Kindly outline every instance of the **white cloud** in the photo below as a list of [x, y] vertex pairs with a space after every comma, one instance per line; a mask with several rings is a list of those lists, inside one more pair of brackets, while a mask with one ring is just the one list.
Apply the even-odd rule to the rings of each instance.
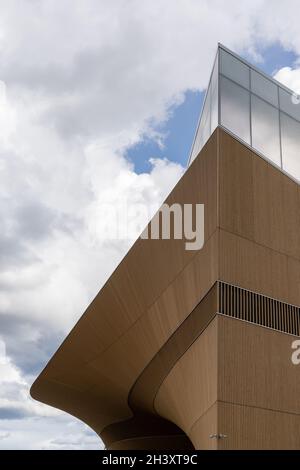
[[288, 87], [293, 91], [298, 94], [300, 94], [300, 68], [296, 67], [294, 67], [286, 66], [281, 69], [275, 74], [274, 78], [275, 78], [282, 83]]
[[[56, 414], [28, 398], [29, 385], [128, 249], [132, 240], [103, 240], [103, 224], [99, 223], [99, 209], [105, 201], [119, 207], [128, 201], [149, 206], [152, 211], [160, 204], [182, 173], [180, 165], [153, 157], [149, 173], [138, 174], [126, 157], [126, 150], [146, 136], [164, 142], [156, 124], [165, 122], [175, 106], [182, 102], [186, 89], [202, 89], [206, 86], [217, 42], [222, 42], [236, 50], [259, 58], [260, 48], [276, 41], [300, 54], [300, 41], [298, 33], [299, 1], [281, 2], [274, 0], [271, 9], [268, 1], [176, 0], [65, 0], [61, 2], [48, 0], [20, 2], [0, 0], [0, 212], [2, 225], [0, 235], [0, 331], [8, 352], [2, 354], [2, 373], [6, 381], [0, 396], [0, 408], [12, 411], [11, 419], [2, 419], [0, 430], [0, 448], [45, 448], [97, 446], [98, 438], [93, 436], [77, 421], [66, 415]], [[278, 78], [295, 87], [299, 80], [299, 71], [286, 68], [279, 72]], [[113, 226], [114, 219], [107, 220]]]
[[0, 449], [6, 449], [53, 450], [66, 450], [89, 449], [103, 449], [103, 445], [96, 434], [92, 433], [86, 426], [73, 418], [61, 415], [54, 417], [29, 417], [25, 419], [20, 419], [2, 420], [0, 430]]

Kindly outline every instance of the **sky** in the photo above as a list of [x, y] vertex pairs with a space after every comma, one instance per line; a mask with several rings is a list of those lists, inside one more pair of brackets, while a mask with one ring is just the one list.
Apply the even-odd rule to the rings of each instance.
[[[31, 399], [29, 395], [30, 386], [85, 309], [134, 242], [134, 233], [123, 239], [111, 239], [105, 236], [105, 224], [112, 224], [114, 220], [98, 218], [101, 204], [108, 203], [120, 208], [132, 201], [149, 206], [153, 212], [160, 205], [184, 172], [218, 41], [228, 47], [296, 91], [300, 92], [300, 42], [299, 23], [300, 5], [299, 0], [271, 1], [193, 0], [0, 0], [0, 210], [1, 214], [0, 249], [0, 449], [102, 449], [101, 441], [87, 426], [68, 415]], [[147, 222], [141, 218], [140, 227]]]

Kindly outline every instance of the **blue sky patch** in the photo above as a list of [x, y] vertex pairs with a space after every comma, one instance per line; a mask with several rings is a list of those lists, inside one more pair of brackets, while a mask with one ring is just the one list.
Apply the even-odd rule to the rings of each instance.
[[[183, 103], [173, 109], [170, 119], [156, 130], [165, 133], [164, 146], [162, 149], [154, 139], [146, 139], [127, 150], [127, 158], [134, 163], [135, 171], [139, 174], [144, 172], [148, 172], [152, 169], [148, 159], [152, 158], [167, 158], [172, 161], [179, 163], [183, 166], [186, 166], [204, 98], [205, 92], [193, 91], [187, 91], [185, 94], [185, 99]], [[285, 66], [292, 66], [298, 57], [291, 51], [286, 50], [278, 44], [273, 45], [258, 51], [263, 58], [263, 62], [254, 62], [253, 57], [245, 56], [245, 59], [252, 63], [269, 75], [273, 75], [280, 69]]]

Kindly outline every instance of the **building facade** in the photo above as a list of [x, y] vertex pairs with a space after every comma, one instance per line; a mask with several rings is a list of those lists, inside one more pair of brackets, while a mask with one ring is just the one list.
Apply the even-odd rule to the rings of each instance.
[[185, 250], [185, 239], [138, 239], [78, 322], [32, 386], [31, 393], [34, 398], [76, 416], [96, 431], [109, 449], [300, 449], [300, 367], [291, 360], [295, 341], [300, 340], [300, 155], [299, 108], [294, 94], [264, 75], [220, 45], [218, 51], [191, 153], [190, 163], [185, 173], [166, 200], [167, 204], [205, 204], [204, 247], [198, 251]]

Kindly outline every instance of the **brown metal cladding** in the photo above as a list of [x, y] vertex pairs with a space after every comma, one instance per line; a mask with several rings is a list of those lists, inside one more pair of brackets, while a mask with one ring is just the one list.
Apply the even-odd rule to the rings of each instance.
[[[233, 433], [235, 424], [247, 419], [248, 413], [236, 411], [232, 419], [227, 412], [231, 407], [220, 404], [228, 395], [236, 406], [249, 406], [245, 403], [237, 404], [242, 390], [248, 396], [253, 388], [264, 390], [264, 406], [267, 411], [273, 399], [272, 390], [279, 387], [278, 400], [286, 398], [286, 386], [299, 387], [288, 364], [289, 375], [285, 376], [281, 357], [275, 354], [272, 364], [280, 370], [280, 383], [274, 374], [272, 384], [261, 371], [267, 368], [271, 359], [269, 351], [273, 351], [273, 334], [284, 360], [290, 335], [238, 320], [247, 320], [286, 331], [299, 332], [298, 307], [300, 303], [300, 188], [296, 183], [221, 129], [217, 129], [166, 200], [168, 204], [201, 203], [205, 204], [205, 244], [201, 251], [185, 251], [184, 240], [137, 240], [32, 386], [31, 393], [34, 398], [71, 413], [91, 426], [111, 448], [157, 448], [159, 439], [168, 448], [179, 446], [190, 449], [191, 443], [198, 448], [218, 448], [222, 445], [241, 447], [247, 441], [236, 438], [226, 444], [209, 438], [208, 432], [216, 433], [228, 423], [228, 429]], [[257, 356], [258, 376], [247, 375], [238, 362], [238, 370], [228, 366], [230, 346], [237, 354], [248, 353], [246, 368], [252, 354]], [[242, 325], [236, 328], [243, 337], [243, 342], [235, 334], [238, 348], [221, 331], [233, 334], [224, 322]], [[244, 336], [249, 328], [256, 328], [252, 338], [261, 338], [255, 349]], [[222, 295], [211, 289], [219, 279], [229, 286]], [[290, 396], [284, 409], [286, 414], [290, 403], [292, 412], [300, 413], [300, 408]], [[266, 415], [256, 412], [248, 422], [261, 425]], [[253, 438], [253, 446], [269, 446], [268, 438]], [[215, 316], [222, 303], [234, 318], [222, 315]], [[296, 420], [284, 420], [284, 429], [292, 429]], [[276, 416], [265, 423], [269, 426], [280, 419]], [[235, 287], [243, 288], [237, 298]], [[237, 370], [242, 374], [243, 379], [236, 378]], [[209, 292], [214, 300], [207, 302]], [[255, 387], [249, 380], [257, 381]], [[221, 360], [221, 348], [225, 359]], [[254, 408], [259, 404], [252, 400]], [[296, 441], [290, 440], [292, 448]]]

